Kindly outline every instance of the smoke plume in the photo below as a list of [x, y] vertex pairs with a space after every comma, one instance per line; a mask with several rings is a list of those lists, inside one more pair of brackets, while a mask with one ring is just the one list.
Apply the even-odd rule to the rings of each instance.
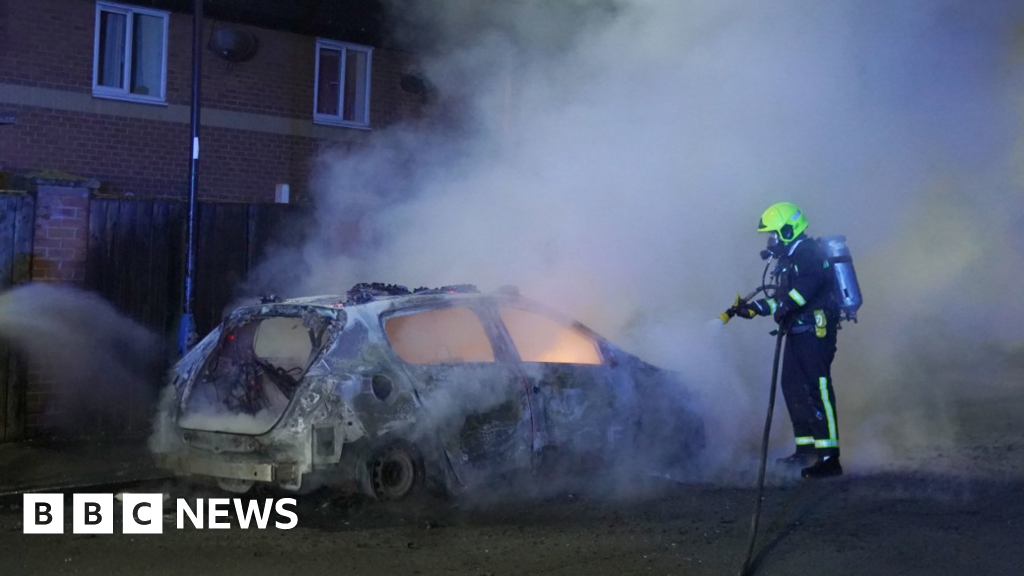
[[41, 390], [52, 392], [58, 403], [47, 406], [47, 425], [81, 431], [80, 425], [90, 418], [97, 419], [116, 417], [125, 413], [125, 405], [138, 409], [142, 421], [148, 420], [150, 403], [155, 397], [164, 367], [163, 346], [158, 337], [140, 325], [121, 315], [106, 301], [97, 295], [72, 288], [41, 284], [26, 284], [0, 294], [0, 339], [18, 350], [39, 375]]
[[[315, 184], [318, 227], [307, 244], [267, 262], [250, 282], [254, 289], [288, 294], [338, 292], [358, 281], [380, 280], [417, 286], [472, 282], [487, 290], [514, 283], [524, 294], [558, 308], [653, 363], [680, 370], [706, 401], [712, 447], [750, 467], [766, 399], [773, 344], [767, 320], [710, 328], [707, 321], [760, 281], [763, 239], [754, 232], [759, 214], [774, 201], [795, 201], [810, 219], [809, 235], [847, 235], [866, 299], [859, 324], [843, 326], [834, 371], [844, 458], [853, 471], [888, 465], [923, 443], [941, 444], [956, 437], [956, 403], [975, 396], [1007, 394], [1013, 386], [1007, 364], [1022, 353], [1024, 210], [1021, 116], [1024, 70], [1024, 6], [1018, 2], [955, 0], [800, 2], [618, 0], [614, 2], [478, 2], [412, 3], [395, 1], [393, 12], [404, 20], [395, 37], [425, 55], [419, 64], [437, 93], [437, 113], [445, 121], [375, 132], [371, 145], [357, 151], [324, 154]], [[775, 450], [785, 451], [791, 432], [780, 409]]]

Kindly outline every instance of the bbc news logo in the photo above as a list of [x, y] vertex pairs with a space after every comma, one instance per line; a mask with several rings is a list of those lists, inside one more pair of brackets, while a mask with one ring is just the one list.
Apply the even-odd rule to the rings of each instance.
[[[196, 529], [229, 529], [235, 526], [231, 520], [233, 510], [235, 523], [242, 529], [266, 529], [270, 526], [284, 530], [295, 528], [299, 521], [294, 509], [297, 503], [293, 498], [257, 500], [246, 501], [238, 498], [223, 498], [197, 499], [193, 507], [186, 499], [178, 498], [175, 502], [175, 527], [180, 530], [189, 525]], [[126, 534], [162, 534], [164, 529], [164, 494], [123, 493], [121, 497], [121, 533]], [[114, 518], [117, 513], [113, 494], [73, 494], [71, 517], [72, 534], [114, 534]], [[65, 499], [63, 494], [25, 494], [23, 500], [23, 534], [63, 534], [65, 529]]]

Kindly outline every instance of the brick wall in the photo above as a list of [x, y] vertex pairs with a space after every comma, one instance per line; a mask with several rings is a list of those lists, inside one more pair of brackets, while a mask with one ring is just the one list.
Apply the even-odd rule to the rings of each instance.
[[81, 0], [50, 1], [0, 0], [0, 21], [4, 22], [0, 41], [0, 81], [82, 92], [92, 91], [92, 45], [95, 3]]
[[[369, 141], [374, 132], [338, 127], [318, 127], [320, 137], [307, 136], [312, 126], [315, 37], [231, 24], [255, 32], [261, 46], [254, 60], [232, 65], [204, 49], [202, 97], [204, 110], [257, 113], [251, 129], [213, 127], [204, 122], [199, 194], [203, 200], [272, 201], [275, 183], [290, 183], [295, 198], [304, 195], [317, 152], [327, 146], [345, 149]], [[0, 132], [0, 166], [17, 170], [49, 169], [70, 172], [103, 182], [102, 194], [174, 197], [186, 195], [190, 147], [188, 122], [139, 118], [138, 110], [153, 105], [103, 100], [125, 113], [95, 113], [69, 107], [43, 107], [27, 103], [6, 104], [0, 89], [0, 109], [17, 114], [17, 122]], [[74, 95], [78, 102], [92, 102], [95, 0], [0, 0], [0, 83], [53, 90]], [[374, 130], [423, 117], [430, 109], [419, 96], [406, 93], [399, 88], [402, 76], [416, 65], [414, 55], [375, 47], [371, 83], [371, 124]], [[172, 13], [169, 25], [167, 103], [172, 106], [189, 106], [191, 91], [191, 14]], [[288, 134], [263, 127], [258, 118], [283, 119], [306, 128]], [[226, 24], [208, 21], [203, 36]]]
[[189, 142], [189, 126], [137, 119], [71, 112], [44, 108], [23, 106], [9, 108], [18, 114], [17, 123], [5, 127], [0, 142], [0, 156], [7, 165], [31, 169], [55, 170], [96, 178], [99, 174], [111, 180], [104, 181], [105, 189], [113, 193], [148, 192], [152, 194], [179, 195], [187, 191], [188, 152], [184, 148]]
[[54, 436], [54, 430], [61, 421], [63, 414], [63, 408], [56, 379], [46, 373], [43, 367], [35, 365], [29, 365], [27, 372], [25, 410], [25, 438], [38, 438], [42, 436]]
[[[59, 283], [80, 287], [84, 286], [88, 229], [89, 188], [81, 187], [39, 185], [36, 190], [36, 201], [33, 250], [32, 280], [36, 282]], [[32, 437], [44, 434], [58, 423], [63, 413], [60, 394], [56, 387], [56, 380], [47, 372], [46, 366], [29, 366], [26, 387], [26, 406], [25, 423], [27, 436]]]
[[[102, 180], [102, 194], [183, 197], [188, 192], [189, 130], [187, 125], [132, 118], [121, 118], [23, 106], [6, 108], [18, 113], [18, 123], [3, 127], [0, 142], [0, 157], [6, 165], [57, 170]], [[272, 202], [275, 183], [291, 183], [295, 195], [303, 194], [315, 156], [328, 143], [314, 139], [251, 131], [209, 127], [202, 130], [202, 153], [199, 176], [201, 199], [243, 202]]]
[[80, 287], [84, 285], [88, 229], [88, 205], [89, 189], [81, 187], [39, 186], [36, 194], [35, 236], [33, 246], [32, 281], [64, 283]]
[[[222, 109], [264, 112], [280, 116], [312, 118], [315, 38], [286, 32], [207, 20], [204, 24], [203, 85], [204, 105]], [[0, 82], [5, 82], [91, 93], [93, 67], [95, 0], [0, 0], [0, 13], [4, 22], [0, 39]], [[374, 98], [372, 112], [394, 113], [395, 109], [414, 114], [420, 107], [419, 97], [404, 93], [399, 86], [400, 78], [414, 63], [413, 55], [375, 47], [373, 58], [374, 79], [371, 88]], [[171, 13], [168, 41], [167, 103], [188, 105], [191, 97], [192, 16], [185, 13]], [[258, 37], [259, 49], [252, 61], [233, 64], [219, 58], [204, 45], [212, 30], [229, 26], [252, 32]]]

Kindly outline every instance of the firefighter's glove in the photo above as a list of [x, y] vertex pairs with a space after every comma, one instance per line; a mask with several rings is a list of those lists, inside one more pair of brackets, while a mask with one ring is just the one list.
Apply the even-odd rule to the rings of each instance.
[[774, 314], [774, 319], [779, 326], [784, 326], [788, 325], [792, 318], [792, 311], [787, 307], [783, 305], [779, 305]]
[[737, 317], [749, 319], [756, 317], [759, 313], [755, 305], [750, 303], [741, 301], [733, 307], [734, 313]]

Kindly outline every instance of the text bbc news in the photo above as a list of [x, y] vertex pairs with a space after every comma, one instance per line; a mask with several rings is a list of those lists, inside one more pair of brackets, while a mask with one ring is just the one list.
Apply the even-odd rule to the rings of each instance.
[[[181, 530], [187, 526], [194, 529], [267, 529], [271, 527], [283, 530], [294, 529], [298, 524], [295, 498], [267, 499], [213, 498], [191, 501], [178, 497], [174, 502], [175, 528]], [[115, 529], [114, 519], [118, 514], [113, 494], [90, 493], [72, 494], [71, 529], [72, 534], [113, 534]], [[125, 534], [163, 534], [165, 494], [125, 493], [121, 495], [121, 532]], [[58, 493], [24, 494], [23, 505], [23, 534], [65, 534], [65, 495]]]

